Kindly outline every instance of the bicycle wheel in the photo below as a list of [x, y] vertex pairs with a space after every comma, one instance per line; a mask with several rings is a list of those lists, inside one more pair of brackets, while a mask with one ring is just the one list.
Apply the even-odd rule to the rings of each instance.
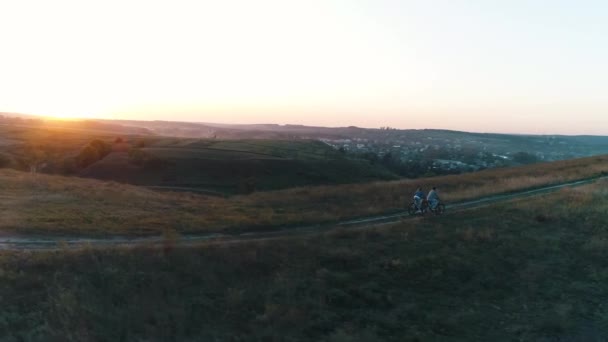
[[416, 214], [416, 206], [413, 202], [409, 204], [407, 208], [408, 214], [413, 216], [414, 215]]
[[440, 215], [444, 213], [445, 211], [445, 205], [442, 203], [439, 203], [435, 209], [435, 213], [436, 215]]

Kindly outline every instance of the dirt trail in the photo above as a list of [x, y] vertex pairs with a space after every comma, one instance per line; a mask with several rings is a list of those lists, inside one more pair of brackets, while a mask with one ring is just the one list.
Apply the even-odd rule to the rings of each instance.
[[[262, 231], [242, 233], [209, 233], [193, 235], [182, 235], [174, 243], [180, 246], [185, 246], [201, 242], [220, 243], [235, 243], [254, 240], [263, 240], [325, 232], [339, 228], [362, 229], [395, 222], [410, 217], [406, 212], [394, 213], [347, 220], [335, 223], [311, 225], [285, 228], [277, 228], [271, 231]], [[152, 245], [162, 245], [166, 240], [161, 236], [135, 238], [131, 237], [124, 237], [90, 238], [75, 236], [7, 235], [0, 237], [0, 250], [25, 251], [43, 251], [69, 249], [75, 249], [87, 247], [99, 248], [117, 246]], [[564, 188], [581, 186], [590, 184], [600, 179], [608, 178], [604, 176], [559, 184], [535, 189], [496, 195], [446, 205], [447, 213], [477, 208], [496, 203], [542, 195], [554, 192]]]

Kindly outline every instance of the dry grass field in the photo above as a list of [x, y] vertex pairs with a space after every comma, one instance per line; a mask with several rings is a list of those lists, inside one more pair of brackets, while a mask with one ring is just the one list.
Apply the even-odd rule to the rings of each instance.
[[[389, 226], [357, 231], [335, 231], [324, 235], [225, 245], [203, 245], [185, 248], [159, 249], [145, 247], [32, 253], [0, 252], [0, 339], [11, 341], [146, 341], [167, 340], [200, 341], [400, 341], [602, 341], [608, 338], [608, 310], [604, 304], [608, 295], [608, 231], [608, 182], [600, 181], [594, 185], [561, 191], [529, 201], [518, 201], [455, 213], [431, 220], [409, 220]], [[100, 188], [90, 192], [102, 194], [111, 190]]]
[[0, 230], [4, 233], [25, 233], [101, 235], [113, 234], [132, 235], [145, 235], [160, 234], [169, 230], [180, 234], [200, 232], [227, 231], [243, 231], [312, 223], [331, 222], [347, 218], [399, 211], [418, 185], [426, 189], [437, 185], [444, 201], [454, 202], [502, 193], [602, 175], [608, 168], [608, 157], [602, 156], [513, 168], [489, 170], [478, 173], [422, 179], [349, 185], [309, 187], [222, 198], [182, 193], [156, 192], [145, 188], [109, 182], [57, 176], [37, 175], [9, 170], [0, 170]]

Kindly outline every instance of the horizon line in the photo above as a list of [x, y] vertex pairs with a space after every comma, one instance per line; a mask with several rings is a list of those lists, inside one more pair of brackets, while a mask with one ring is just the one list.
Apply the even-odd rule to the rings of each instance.
[[334, 126], [324, 126], [289, 123], [237, 123], [215, 122], [180, 120], [156, 119], [150, 120], [139, 119], [119, 118], [87, 117], [68, 117], [62, 118], [49, 115], [15, 112], [8, 112], [0, 111], [0, 115], [13, 115], [13, 117], [19, 118], [22, 116], [29, 117], [33, 119], [42, 119], [50, 121], [70, 121], [74, 122], [95, 121], [123, 121], [146, 122], [166, 122], [207, 125], [242, 126], [267, 126], [271, 125], [278, 126], [296, 126], [310, 128], [341, 129], [352, 128], [374, 130], [380, 130], [386, 127], [392, 130], [406, 131], [410, 130], [415, 131], [431, 130], [436, 131], [461, 132], [461, 133], [484, 134], [512, 135], [531, 136], [586, 136], [607, 137], [608, 134], [577, 134], [555, 133], [537, 133], [515, 132], [487, 131], [469, 131], [446, 128], [403, 128], [387, 126], [375, 127], [366, 127], [354, 125]]

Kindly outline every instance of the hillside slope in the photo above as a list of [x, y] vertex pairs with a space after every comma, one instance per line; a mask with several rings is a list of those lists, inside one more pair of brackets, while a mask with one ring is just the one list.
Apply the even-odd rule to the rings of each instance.
[[137, 340], [368, 341], [601, 341], [607, 338], [608, 324], [605, 300], [608, 296], [607, 231], [608, 183], [604, 181], [589, 187], [566, 190], [532, 201], [518, 201], [426, 220], [410, 220], [388, 227], [357, 231], [340, 231], [311, 238], [173, 249], [169, 243], [162, 249], [148, 248], [68, 251], [62, 253], [0, 254], [3, 284], [0, 288], [3, 304], [0, 308], [0, 339], [32, 340], [69, 337], [74, 340]]
[[469, 174], [412, 180], [331, 186], [306, 187], [225, 198], [203, 196], [185, 193], [158, 192], [137, 186], [71, 177], [37, 175], [9, 170], [0, 170], [0, 192], [4, 199], [0, 203], [0, 210], [3, 214], [0, 224], [0, 232], [25, 233], [103, 235], [113, 234], [128, 235], [158, 235], [168, 230], [181, 233], [232, 231], [248, 231], [313, 223], [331, 222], [342, 219], [397, 211], [402, 210], [416, 187], [438, 186], [443, 200], [449, 203], [490, 195], [597, 176], [605, 174], [608, 169], [608, 157], [604, 156], [505, 169], [491, 170]]
[[141, 148], [133, 147], [128, 157], [111, 155], [81, 171], [79, 175], [96, 179], [111, 180], [140, 185], [179, 187], [187, 187], [216, 191], [227, 194], [246, 193], [261, 190], [272, 190], [312, 185], [355, 183], [372, 181], [397, 179], [397, 177], [380, 165], [372, 165], [366, 161], [346, 157], [328, 146], [318, 141], [244, 140], [231, 141], [163, 138], [148, 138], [143, 140]]

